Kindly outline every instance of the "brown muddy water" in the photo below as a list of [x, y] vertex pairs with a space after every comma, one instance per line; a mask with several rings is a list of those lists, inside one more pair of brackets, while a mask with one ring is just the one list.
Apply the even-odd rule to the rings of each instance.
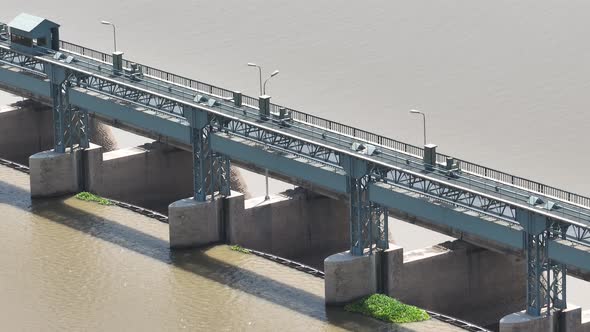
[[323, 294], [323, 280], [256, 256], [234, 252], [224, 245], [198, 250], [171, 252], [168, 247], [168, 225], [119, 207], [98, 205], [69, 197], [58, 199], [30, 201], [29, 175], [0, 165], [0, 331], [164, 331], [177, 330], [200, 331], [433, 331], [456, 331], [460, 330], [435, 320], [399, 326], [383, 323], [335, 308], [325, 308]]

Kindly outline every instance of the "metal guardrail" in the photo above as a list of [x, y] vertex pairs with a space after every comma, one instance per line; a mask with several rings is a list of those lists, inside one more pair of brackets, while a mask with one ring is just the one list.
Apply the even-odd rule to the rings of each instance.
[[[278, 113], [282, 107], [291, 113], [293, 119], [301, 122], [356, 138], [360, 140], [379, 145], [421, 158], [425, 155], [423, 148], [389, 138], [370, 132], [309, 114], [301, 112], [275, 104], [270, 104], [271, 112]], [[458, 159], [454, 159], [459, 163], [461, 170], [497, 181], [509, 184], [575, 204], [590, 208], [590, 198], [551, 186], [500, 171], [485, 166]], [[222, 88], [140, 64], [143, 74], [148, 76], [196, 90], [222, 98], [233, 98], [233, 91]], [[59, 41], [61, 49], [107, 63], [112, 63], [112, 55], [91, 49], [65, 41]], [[258, 109], [258, 98], [242, 95], [242, 103]], [[449, 156], [438, 152], [436, 161], [444, 164]], [[129, 68], [133, 61], [123, 60], [123, 66]]]

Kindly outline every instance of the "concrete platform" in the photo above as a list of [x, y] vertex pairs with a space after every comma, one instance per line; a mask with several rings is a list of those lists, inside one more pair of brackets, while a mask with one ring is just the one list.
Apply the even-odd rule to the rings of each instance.
[[[514, 313], [506, 316], [500, 320], [499, 329], [500, 332], [557, 332], [557, 315], [548, 315], [550, 316], [543, 315], [539, 317], [534, 317], [529, 315], [524, 311]], [[565, 332], [564, 330], [559, 332]]]
[[568, 303], [567, 308], [560, 312], [554, 312], [548, 316], [543, 311], [541, 317], [534, 317], [529, 315], [522, 311], [505, 316], [500, 321], [500, 332], [527, 332], [531, 331], [538, 332], [590, 332], [590, 321], [584, 317], [590, 315], [590, 311], [582, 312], [581, 307]]
[[29, 157], [30, 173], [30, 179], [31, 197], [36, 198], [57, 196], [79, 192], [81, 188], [80, 173], [80, 155], [79, 151], [61, 153], [57, 153], [52, 150], [37, 153]]
[[343, 305], [360, 298], [377, 292], [376, 255], [354, 256], [348, 251], [329, 256], [324, 261], [325, 283], [325, 301], [326, 305]]
[[170, 248], [177, 249], [204, 246], [221, 241], [221, 213], [222, 199], [217, 199], [213, 201], [201, 202], [196, 201], [192, 198], [187, 198], [175, 202], [169, 205], [169, 230]]

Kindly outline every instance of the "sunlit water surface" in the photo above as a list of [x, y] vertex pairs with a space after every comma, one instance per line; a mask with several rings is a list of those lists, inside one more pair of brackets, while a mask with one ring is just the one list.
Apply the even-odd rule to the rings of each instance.
[[207, 249], [172, 252], [168, 249], [168, 228], [165, 224], [121, 208], [80, 201], [74, 198], [31, 201], [28, 175], [0, 165], [0, 331], [172, 331], [176, 330], [201, 331], [334, 331], [343, 330], [366, 331], [428, 331], [434, 329], [449, 331], [459, 330], [434, 320], [401, 326], [383, 323], [335, 308], [325, 309], [323, 280], [255, 256], [236, 252], [223, 245]]

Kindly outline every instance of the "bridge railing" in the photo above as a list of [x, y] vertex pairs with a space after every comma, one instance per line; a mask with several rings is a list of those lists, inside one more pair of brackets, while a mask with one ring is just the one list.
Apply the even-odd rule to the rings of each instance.
[[[275, 104], [271, 104], [271, 112], [278, 113], [280, 108], [284, 108], [291, 113], [293, 119], [299, 121], [342, 134], [350, 136], [371, 143], [376, 144], [421, 158], [425, 155], [423, 148], [389, 138], [370, 132], [353, 127]], [[507, 173], [459, 159], [454, 159], [459, 163], [461, 170], [497, 181], [506, 183], [557, 198], [575, 204], [590, 207], [590, 198], [573, 193]], [[140, 64], [143, 74], [168, 82], [179, 85], [222, 98], [229, 98], [233, 97], [233, 91], [222, 88]], [[75, 53], [108, 63], [112, 63], [112, 55], [64, 41], [60, 41], [60, 49]], [[258, 109], [258, 98], [242, 95], [242, 103]], [[437, 161], [444, 164], [449, 156], [438, 152]], [[129, 68], [133, 61], [123, 60], [123, 66]]]
[[60, 49], [62, 49], [85, 56], [104, 62], [111, 63], [112, 65], [112, 55], [91, 49], [78, 45], [70, 43], [64, 41], [60, 41]]

